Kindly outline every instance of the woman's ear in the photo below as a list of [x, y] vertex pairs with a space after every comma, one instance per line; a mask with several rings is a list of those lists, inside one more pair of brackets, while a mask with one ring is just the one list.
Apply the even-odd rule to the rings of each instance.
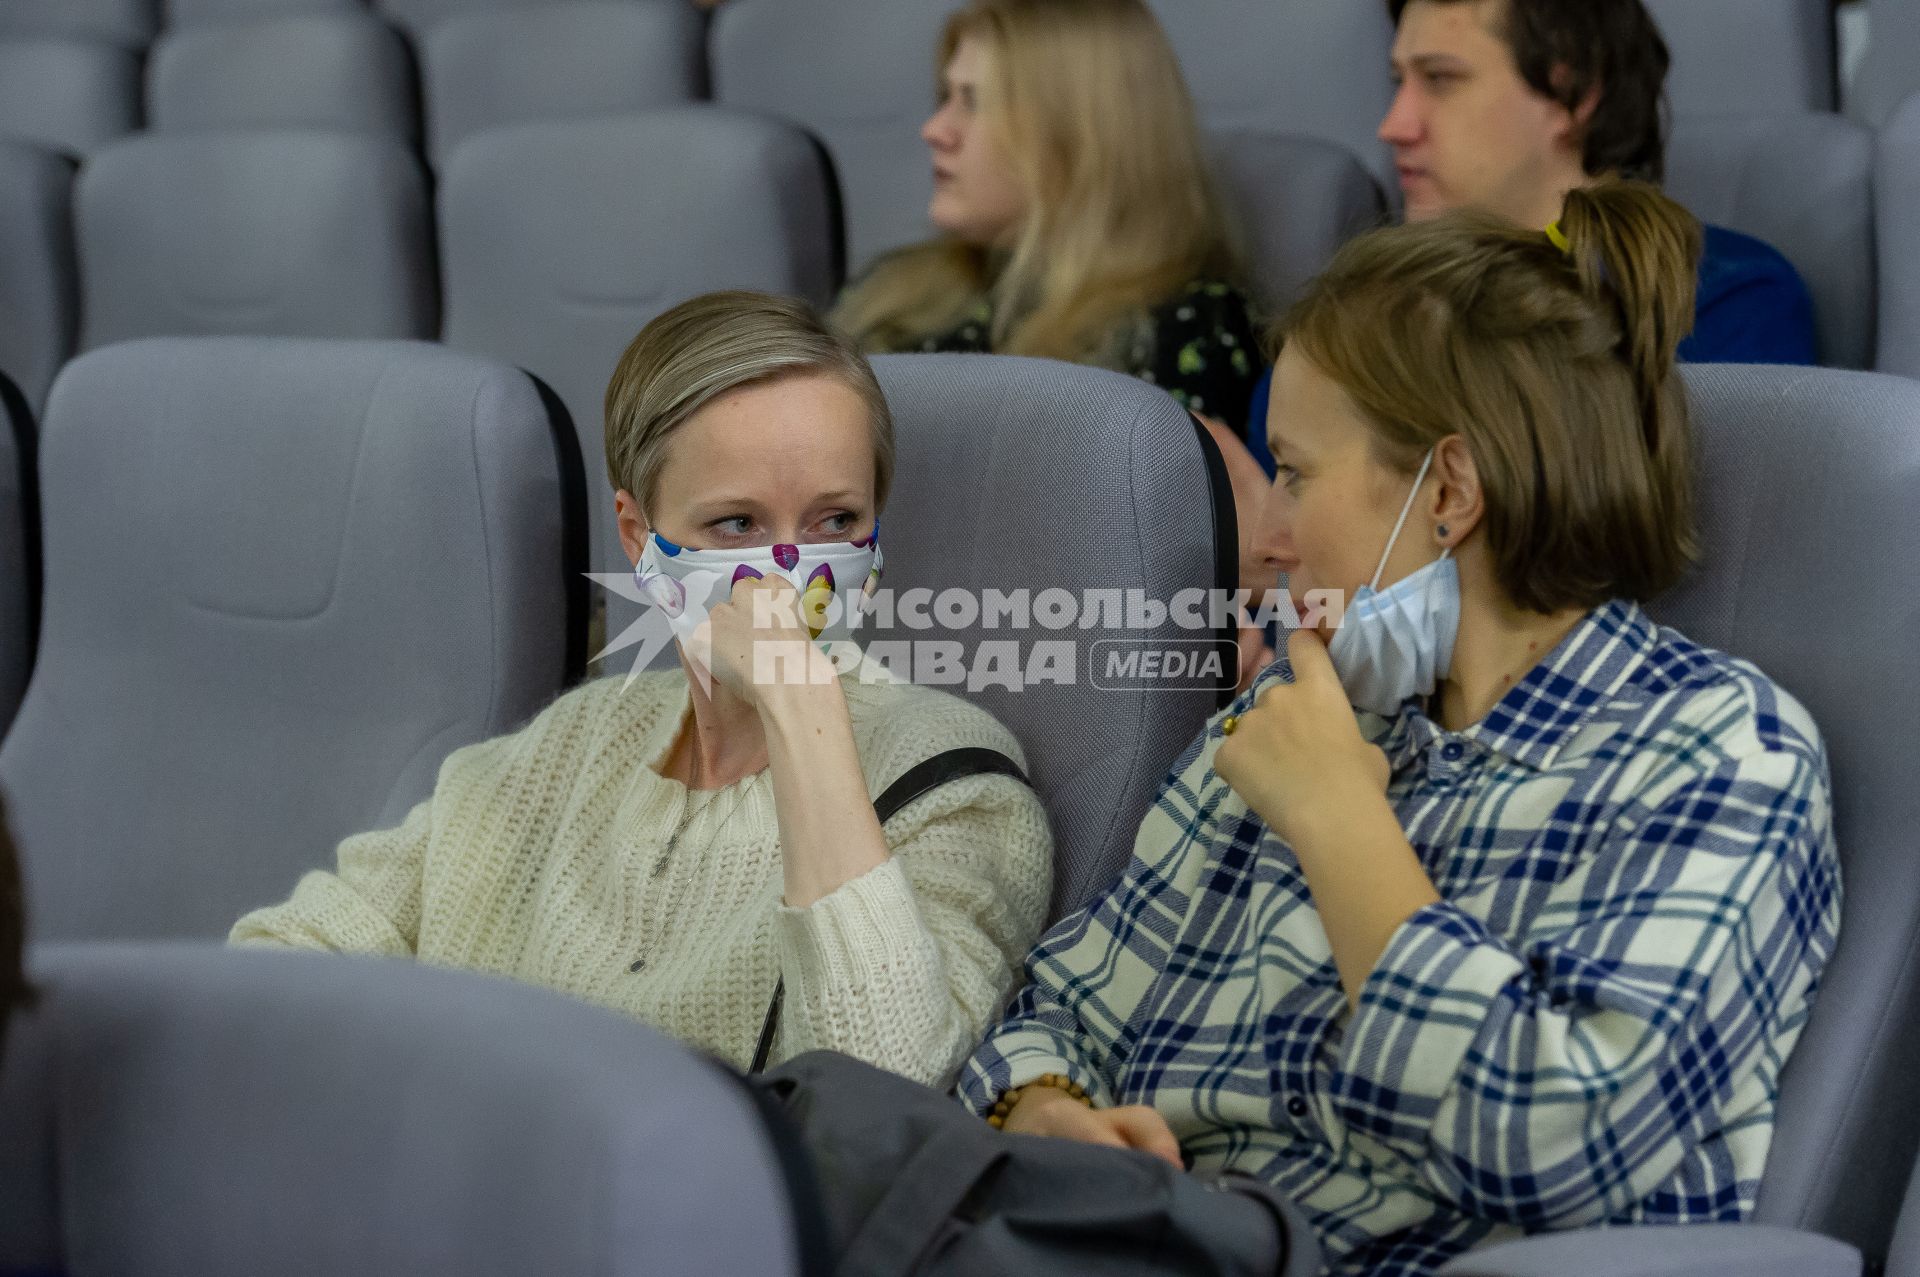
[[644, 550], [645, 541], [650, 529], [640, 510], [637, 500], [626, 489], [618, 489], [615, 496], [616, 518], [619, 536], [623, 549], [633, 566], [637, 569]]
[[1439, 481], [1433, 499], [1432, 518], [1436, 544], [1446, 547], [1457, 547], [1471, 534], [1485, 514], [1483, 494], [1476, 465], [1466, 441], [1461, 435], [1444, 438], [1436, 447], [1433, 469]]

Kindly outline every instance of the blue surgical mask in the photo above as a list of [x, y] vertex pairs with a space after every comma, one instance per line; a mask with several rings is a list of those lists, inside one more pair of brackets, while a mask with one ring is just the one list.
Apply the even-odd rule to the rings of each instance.
[[1394, 716], [1409, 697], [1430, 695], [1449, 673], [1460, 621], [1461, 596], [1457, 565], [1446, 547], [1438, 559], [1380, 591], [1379, 582], [1433, 459], [1431, 449], [1421, 466], [1371, 582], [1355, 592], [1329, 646], [1329, 655], [1353, 706], [1386, 717]]

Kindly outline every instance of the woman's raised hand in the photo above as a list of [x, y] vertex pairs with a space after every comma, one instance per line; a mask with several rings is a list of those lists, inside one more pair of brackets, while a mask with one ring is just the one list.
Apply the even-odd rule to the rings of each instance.
[[704, 634], [709, 644], [707, 666], [718, 682], [749, 704], [759, 704], [766, 689], [780, 684], [833, 683], [836, 677], [831, 661], [813, 641], [801, 616], [801, 597], [789, 581], [776, 576], [750, 576], [735, 580], [729, 600], [713, 608], [694, 641]]

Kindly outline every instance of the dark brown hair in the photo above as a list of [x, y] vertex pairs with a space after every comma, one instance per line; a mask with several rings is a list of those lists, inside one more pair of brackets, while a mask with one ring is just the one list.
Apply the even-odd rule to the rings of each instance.
[[1348, 243], [1275, 333], [1340, 385], [1375, 431], [1381, 457], [1409, 474], [1427, 450], [1449, 435], [1465, 438], [1482, 483], [1489, 550], [1502, 588], [1515, 604], [1539, 612], [1592, 607], [1617, 596], [1644, 601], [1674, 585], [1696, 555], [1687, 410], [1675, 348], [1691, 328], [1701, 229], [1690, 213], [1648, 184], [1606, 181], [1569, 193], [1558, 226], [1569, 246], [1481, 211], [1459, 211], [1422, 223], [1382, 229]]
[[[1598, 101], [1583, 137], [1583, 169], [1590, 176], [1612, 175], [1658, 183], [1664, 176], [1665, 122], [1664, 82], [1671, 62], [1668, 46], [1642, 0], [1484, 0], [1502, 8], [1496, 28], [1512, 50], [1520, 75], [1534, 92], [1573, 112], [1597, 89]], [[1411, 0], [1387, 0], [1396, 26]], [[1429, 0], [1434, 3], [1464, 3], [1470, 0]]]

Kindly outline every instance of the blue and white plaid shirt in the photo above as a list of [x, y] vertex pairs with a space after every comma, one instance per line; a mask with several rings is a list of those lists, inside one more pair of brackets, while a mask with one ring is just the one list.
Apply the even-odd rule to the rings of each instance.
[[1598, 607], [1476, 726], [1448, 733], [1410, 704], [1393, 721], [1362, 714], [1361, 727], [1393, 765], [1387, 797], [1444, 902], [1419, 910], [1394, 934], [1351, 1013], [1298, 861], [1212, 770], [1219, 719], [1178, 760], [1141, 827], [1127, 874], [1101, 901], [1057, 924], [1028, 959], [1029, 984], [962, 1073], [960, 1098], [982, 1112], [1005, 1090], [1049, 1072], [1070, 1074], [1100, 1105], [1149, 1104], [1167, 1119], [1195, 1170], [1232, 1170], [1266, 1179], [1308, 1211], [1335, 1273], [1424, 1274], [1461, 1251], [1528, 1232], [1608, 1223], [1736, 1220], [1749, 1214], [1770, 1142], [1778, 1080], [1836, 939], [1841, 895], [1824, 750], [1808, 713], [1753, 666], [1695, 645], [1624, 602]]

